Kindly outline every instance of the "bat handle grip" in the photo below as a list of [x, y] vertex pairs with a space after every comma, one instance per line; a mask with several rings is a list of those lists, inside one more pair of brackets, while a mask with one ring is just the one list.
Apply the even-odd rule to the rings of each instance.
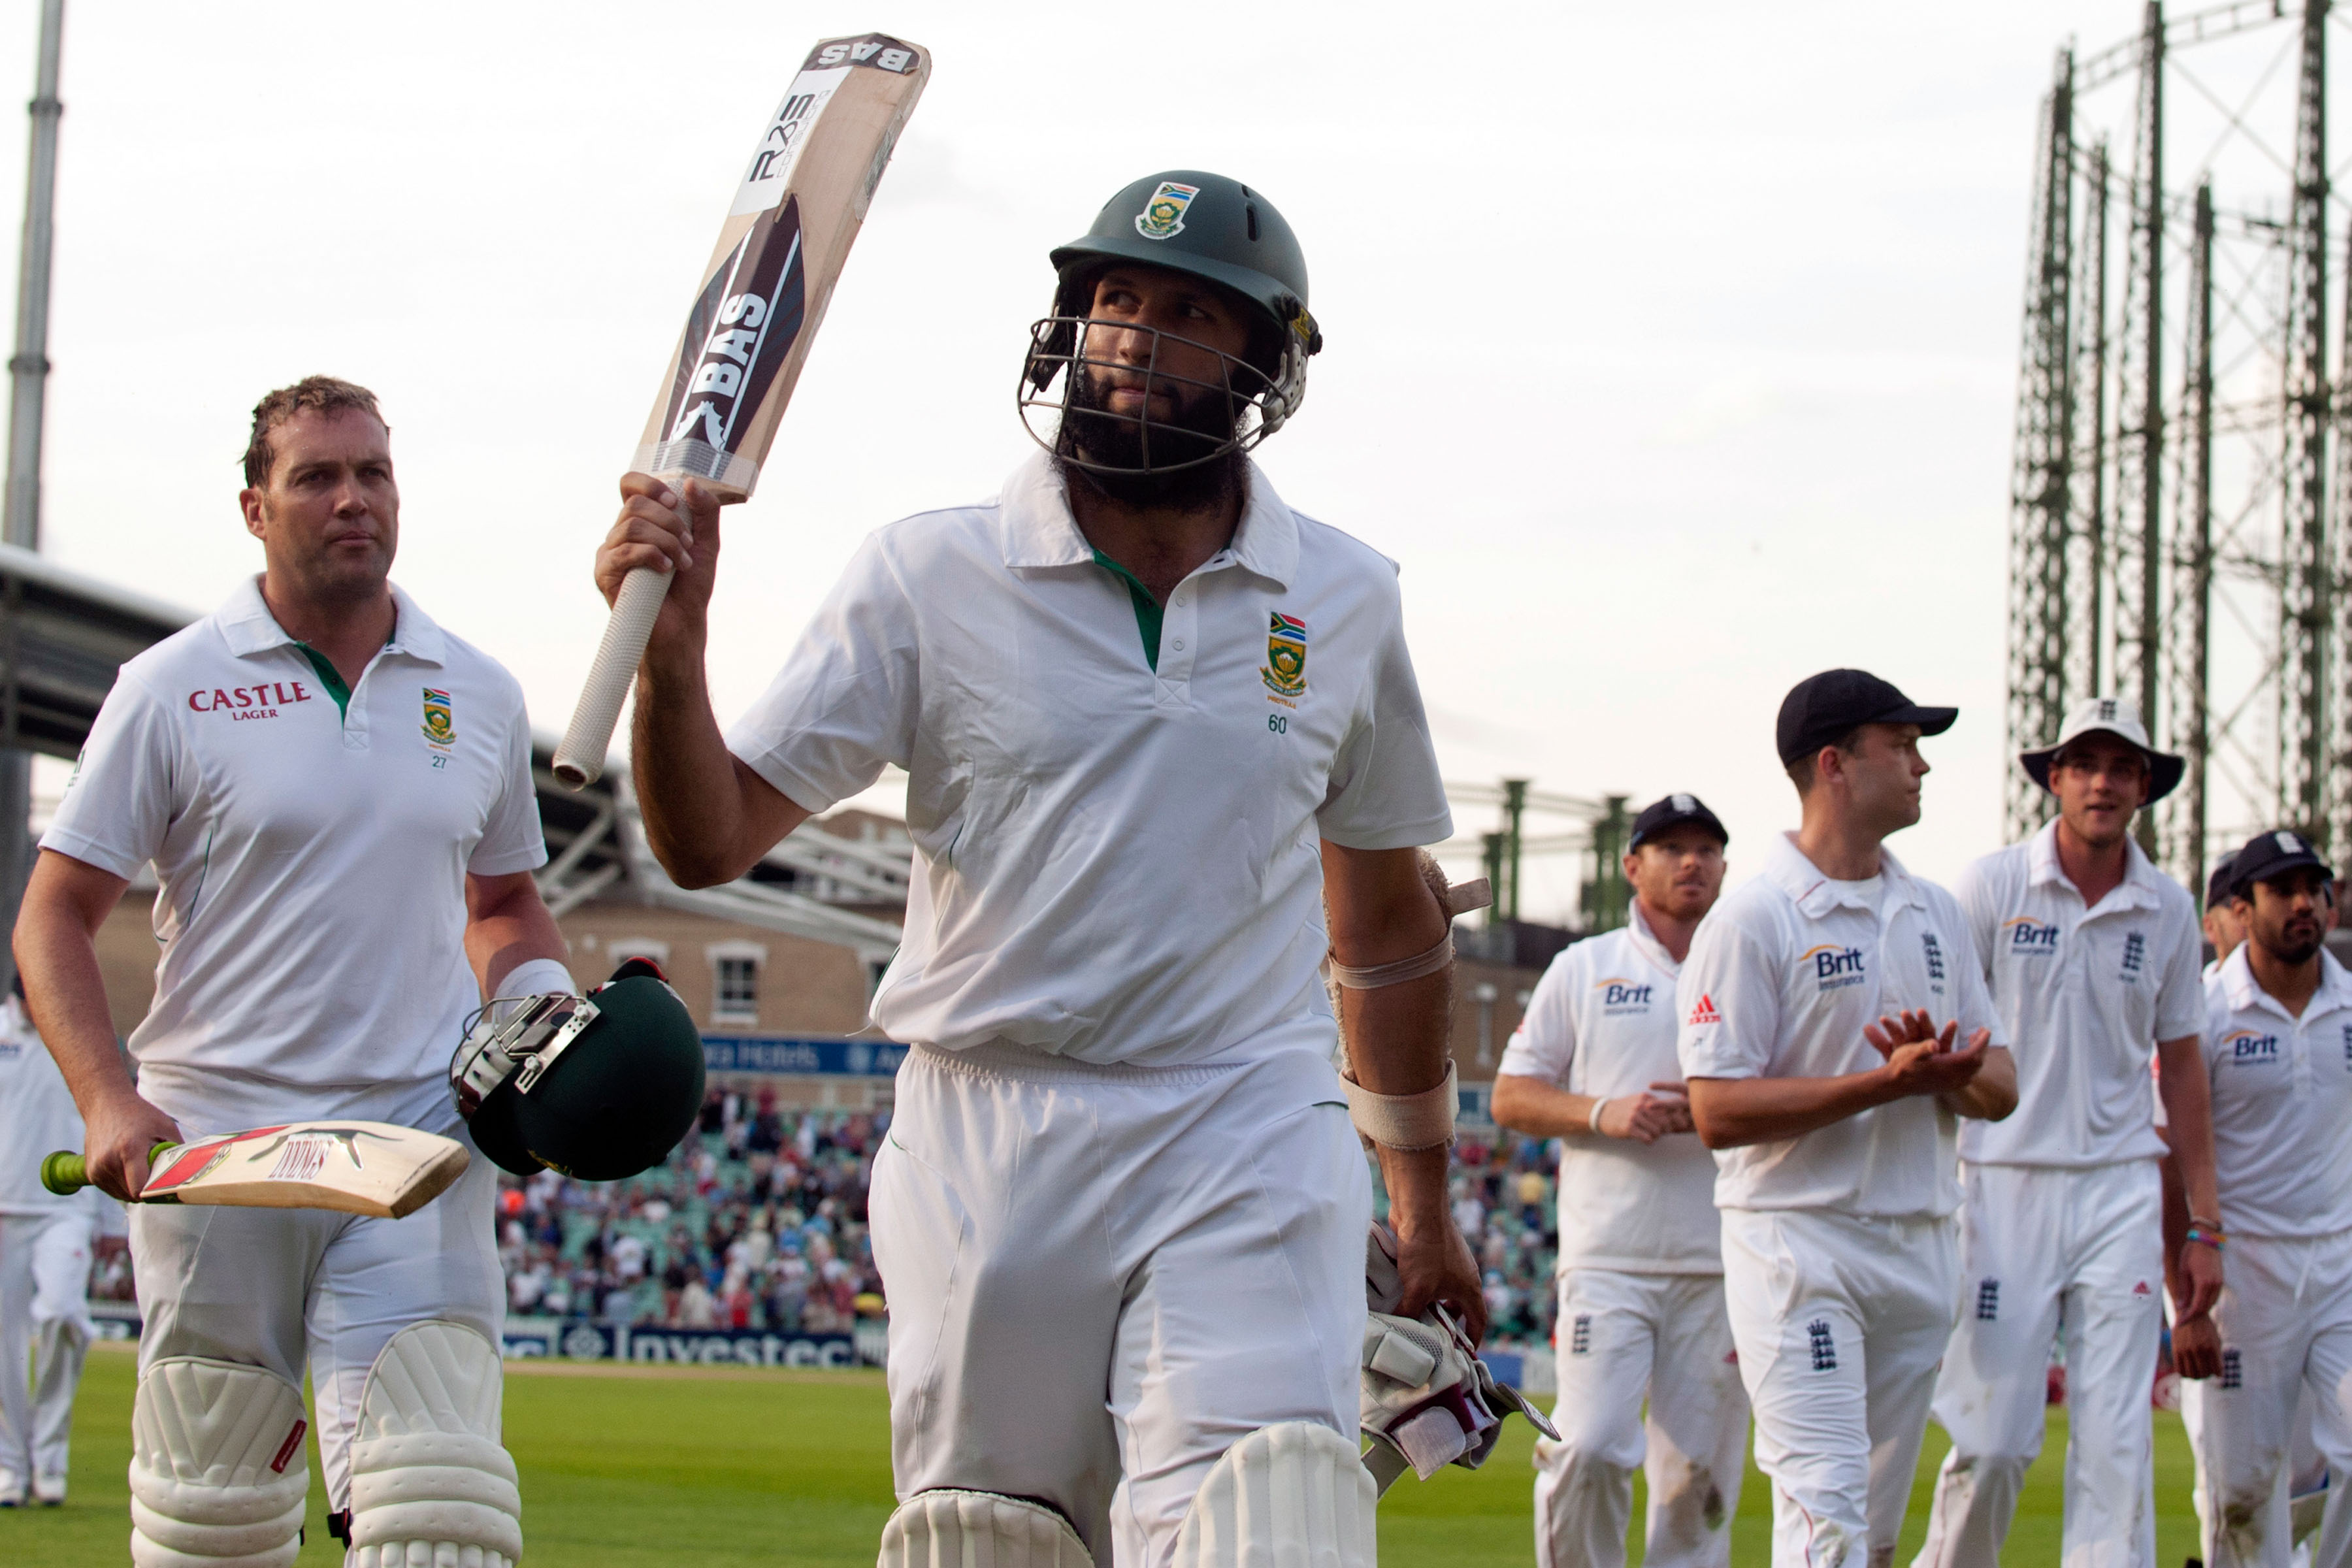
[[[48, 1155], [42, 1162], [40, 1171], [42, 1184], [51, 1194], [61, 1196], [70, 1196], [91, 1184], [83, 1155], [60, 1150]], [[179, 1145], [167, 1141], [155, 1143], [150, 1152], [151, 1166]]]
[[616, 596], [607, 626], [565, 734], [554, 754], [553, 766], [558, 778], [571, 789], [580, 790], [601, 776], [623, 703], [635, 679], [670, 582], [669, 572], [640, 567], [627, 574]]

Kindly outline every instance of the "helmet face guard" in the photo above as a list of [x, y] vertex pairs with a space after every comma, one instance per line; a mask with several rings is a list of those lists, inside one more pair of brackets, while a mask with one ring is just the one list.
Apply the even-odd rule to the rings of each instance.
[[[1058, 277], [1052, 312], [1032, 326], [1015, 396], [1021, 417], [1032, 438], [1074, 468], [1105, 476], [1157, 475], [1193, 468], [1253, 448], [1295, 416], [1304, 400], [1308, 358], [1322, 349], [1322, 333], [1307, 308], [1307, 269], [1297, 237], [1267, 197], [1235, 180], [1203, 171], [1171, 170], [1132, 182], [1106, 203], [1087, 234], [1055, 248], [1047, 258]], [[1249, 353], [1239, 357], [1187, 338], [1094, 315], [1094, 285], [1108, 268], [1138, 266], [1183, 274], [1213, 285], [1231, 298], [1253, 329]], [[1150, 395], [1156, 389], [1170, 392], [1180, 408], [1206, 403], [1231, 410], [1231, 426], [1213, 431], [1150, 415]], [[1087, 379], [1139, 374], [1146, 402], [1136, 415], [1114, 414], [1088, 394]], [[1084, 448], [1087, 427], [1125, 426], [1133, 460], [1114, 462]], [[1214, 381], [1163, 369], [1168, 344], [1183, 343], [1218, 366]], [[1151, 335], [1148, 353], [1115, 355], [1101, 340], [1112, 333]]]
[[[1175, 333], [1106, 319], [1057, 312], [1034, 322], [1015, 396], [1025, 429], [1038, 444], [1076, 468], [1105, 474], [1161, 474], [1194, 468], [1237, 451], [1247, 452], [1282, 426], [1304, 398], [1307, 355], [1303, 341], [1286, 332], [1276, 372], [1272, 377], [1246, 360]], [[1163, 390], [1181, 405], [1205, 397], [1231, 411], [1230, 432], [1219, 439], [1186, 425], [1155, 419], [1150, 414], [1150, 397]], [[1084, 398], [1079, 386], [1088, 373], [1142, 374], [1143, 409], [1133, 415], [1117, 413]], [[1088, 423], [1129, 427], [1136, 434], [1139, 463], [1110, 463], [1087, 454], [1083, 436]], [[1160, 368], [1164, 344], [1181, 344], [1216, 360], [1221, 378], [1213, 382]], [[1089, 348], [1111, 332], [1149, 335], [1151, 343], [1141, 365]]]

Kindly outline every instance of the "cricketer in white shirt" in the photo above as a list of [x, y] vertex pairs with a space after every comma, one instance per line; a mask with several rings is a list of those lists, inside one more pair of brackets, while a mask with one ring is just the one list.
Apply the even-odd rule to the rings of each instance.
[[47, 1192], [38, 1179], [39, 1162], [50, 1152], [82, 1148], [83, 1126], [63, 1078], [15, 994], [0, 994], [0, 1504], [62, 1502], [66, 1493], [72, 1405], [93, 1329], [87, 1296], [97, 1237], [123, 1234], [122, 1206], [92, 1186], [67, 1198]]
[[1545, 971], [1498, 1067], [1493, 1113], [1500, 1124], [1559, 1141], [1557, 1442], [1537, 1441], [1536, 1531], [1538, 1568], [1612, 1568], [1623, 1563], [1635, 1467], [1649, 1479], [1644, 1561], [1663, 1568], [1718, 1568], [1729, 1559], [1729, 1519], [1737, 1510], [1748, 1417], [1724, 1303], [1713, 1158], [1692, 1131], [1676, 1055], [1675, 982], [1682, 963], [1652, 923], [1651, 900], [1665, 908], [1659, 921], [1683, 948], [1721, 888], [1724, 846], [1720, 824], [1686, 794], [1653, 805], [1663, 825], [1646, 835], [1639, 818], [1626, 871], [1634, 890], [1626, 926], [1571, 944]]
[[2252, 964], [2269, 911], [2255, 904], [2253, 931], [2208, 984], [2202, 1047], [2210, 1095], [2228, 1283], [2212, 1315], [2221, 1343], [2217, 1375], [2182, 1381], [2182, 1408], [2198, 1468], [2197, 1501], [2206, 1561], [2216, 1568], [2286, 1568], [2294, 1549], [2289, 1506], [2291, 1455], [2299, 1445], [2302, 1402], [2314, 1410], [2309, 1427], [2331, 1478], [2311, 1563], [2336, 1568], [2352, 1560], [2352, 1518], [2345, 1481], [2352, 1464], [2352, 976], [2322, 947], [2300, 963], [2278, 963], [2274, 973], [2315, 967], [2317, 979], [2299, 1014], [2264, 987]]
[[[876, 1023], [916, 1047], [900, 1073], [891, 1135], [873, 1173], [874, 1243], [892, 1305], [894, 1470], [901, 1497], [943, 1486], [1048, 1500], [1099, 1553], [1161, 1561], [1207, 1472], [1242, 1432], [1294, 1420], [1356, 1431], [1370, 1184], [1332, 1062], [1335, 1027], [1318, 967], [1326, 952], [1324, 846], [1396, 850], [1444, 838], [1451, 823], [1405, 642], [1396, 565], [1348, 535], [1291, 510], [1253, 463], [1233, 538], [1152, 603], [1086, 541], [1053, 463], [1040, 455], [1018, 468], [993, 500], [909, 517], [868, 537], [765, 693], [726, 733], [727, 752], [800, 814], [820, 812], [901, 766], [916, 855], [905, 942], [873, 999]], [[636, 776], [657, 847], [679, 805], [644, 763]]]
[[[92, 728], [27, 889], [16, 942], [33, 1009], [85, 1115], [91, 1173], [110, 1190], [141, 1183], [151, 1142], [301, 1120], [360, 1117], [465, 1136], [446, 1079], [465, 1016], [503, 984], [520, 994], [571, 987], [562, 940], [529, 874], [544, 861], [521, 689], [496, 660], [439, 626], [388, 578], [399, 535], [389, 434], [366, 390], [317, 376], [272, 394], [257, 408], [241, 505], [267, 563], [217, 610], [124, 664]], [[135, 1448], [131, 1485], [159, 1537], [141, 1552], [197, 1551], [215, 1524], [245, 1530], [236, 1552], [291, 1551], [292, 1528], [272, 1510], [270, 1488], [302, 1475], [298, 1441], [252, 1465], [194, 1449], [217, 1434], [279, 1426], [310, 1376], [331, 1519], [367, 1513], [393, 1493], [353, 1488], [361, 1397], [380, 1354], [414, 1326], [464, 1372], [464, 1413], [427, 1388], [428, 1418], [493, 1447], [504, 1287], [491, 1232], [496, 1169], [478, 1153], [454, 1186], [399, 1221], [307, 1209], [135, 1205], [130, 1236], [143, 1324], [135, 1429], [166, 1436]], [[93, 935], [135, 875], [152, 863], [160, 956], [152, 1006], [130, 1035], [137, 1085], [122, 1072], [95, 960]], [[519, 1555], [515, 1506], [492, 1507], [511, 1468], [464, 1521], [444, 1510], [352, 1523], [370, 1551]], [[399, 1531], [430, 1525], [446, 1533], [415, 1541]]]
[[2191, 899], [2128, 837], [2129, 803], [2112, 824], [2123, 860], [2121, 880], [2090, 907], [2060, 862], [2062, 820], [1968, 867], [1957, 887], [2021, 1079], [2017, 1112], [2000, 1122], [1969, 1121], [1962, 1130], [1962, 1310], [1938, 1380], [1934, 1415], [1954, 1438], [1940, 1474], [1918, 1568], [1995, 1568], [2025, 1472], [2042, 1447], [2052, 1344], [2063, 1342], [2069, 1416], [2063, 1561], [2074, 1568], [2110, 1563], [2152, 1563], [2155, 1549], [2149, 1377], [2162, 1333], [2161, 1141], [2156, 1131], [2155, 1047], [2190, 1051], [2201, 1031], [2200, 933]]
[[1801, 795], [1803, 827], [1770, 842], [1761, 874], [1724, 899], [1697, 931], [1678, 983], [1679, 1052], [1700, 1134], [1717, 1151], [1727, 1307], [1756, 1423], [1755, 1458], [1775, 1487], [1775, 1568], [1828, 1568], [1891, 1555], [1907, 1501], [1936, 1372], [1953, 1319], [1956, 1131], [1959, 1115], [2001, 1117], [2014, 1107], [2013, 1077], [1959, 905], [1942, 889], [1910, 875], [1882, 841], [1918, 819], [1926, 763], [1916, 742], [1950, 726], [1957, 710], [1921, 707], [1866, 671], [1833, 669], [1799, 684], [1781, 705], [1777, 749]]

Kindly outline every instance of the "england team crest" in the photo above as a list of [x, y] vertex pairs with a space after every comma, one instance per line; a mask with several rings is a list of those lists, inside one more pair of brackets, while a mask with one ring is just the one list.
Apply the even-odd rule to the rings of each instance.
[[1268, 690], [1289, 700], [1303, 696], [1306, 690], [1305, 668], [1307, 658], [1307, 632], [1304, 621], [1273, 611], [1270, 620], [1267, 666], [1262, 668], [1261, 675]]
[[1182, 231], [1184, 214], [1200, 191], [1199, 187], [1171, 181], [1161, 181], [1147, 202], [1146, 208], [1134, 219], [1137, 231], [1145, 237], [1163, 241]]
[[429, 742], [440, 748], [454, 744], [455, 733], [450, 693], [427, 688], [423, 689], [423, 732]]

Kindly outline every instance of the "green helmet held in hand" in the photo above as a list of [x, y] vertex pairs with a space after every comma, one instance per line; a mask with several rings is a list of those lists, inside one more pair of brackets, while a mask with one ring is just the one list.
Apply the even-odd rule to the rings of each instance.
[[556, 994], [519, 1000], [501, 1021], [493, 1004], [477, 1014], [451, 1065], [451, 1084], [476, 1144], [500, 1168], [520, 1176], [549, 1168], [583, 1180], [610, 1181], [632, 1176], [664, 1162], [694, 1124], [705, 1093], [701, 1036], [688, 1010], [652, 961], [632, 957], [584, 998]]

